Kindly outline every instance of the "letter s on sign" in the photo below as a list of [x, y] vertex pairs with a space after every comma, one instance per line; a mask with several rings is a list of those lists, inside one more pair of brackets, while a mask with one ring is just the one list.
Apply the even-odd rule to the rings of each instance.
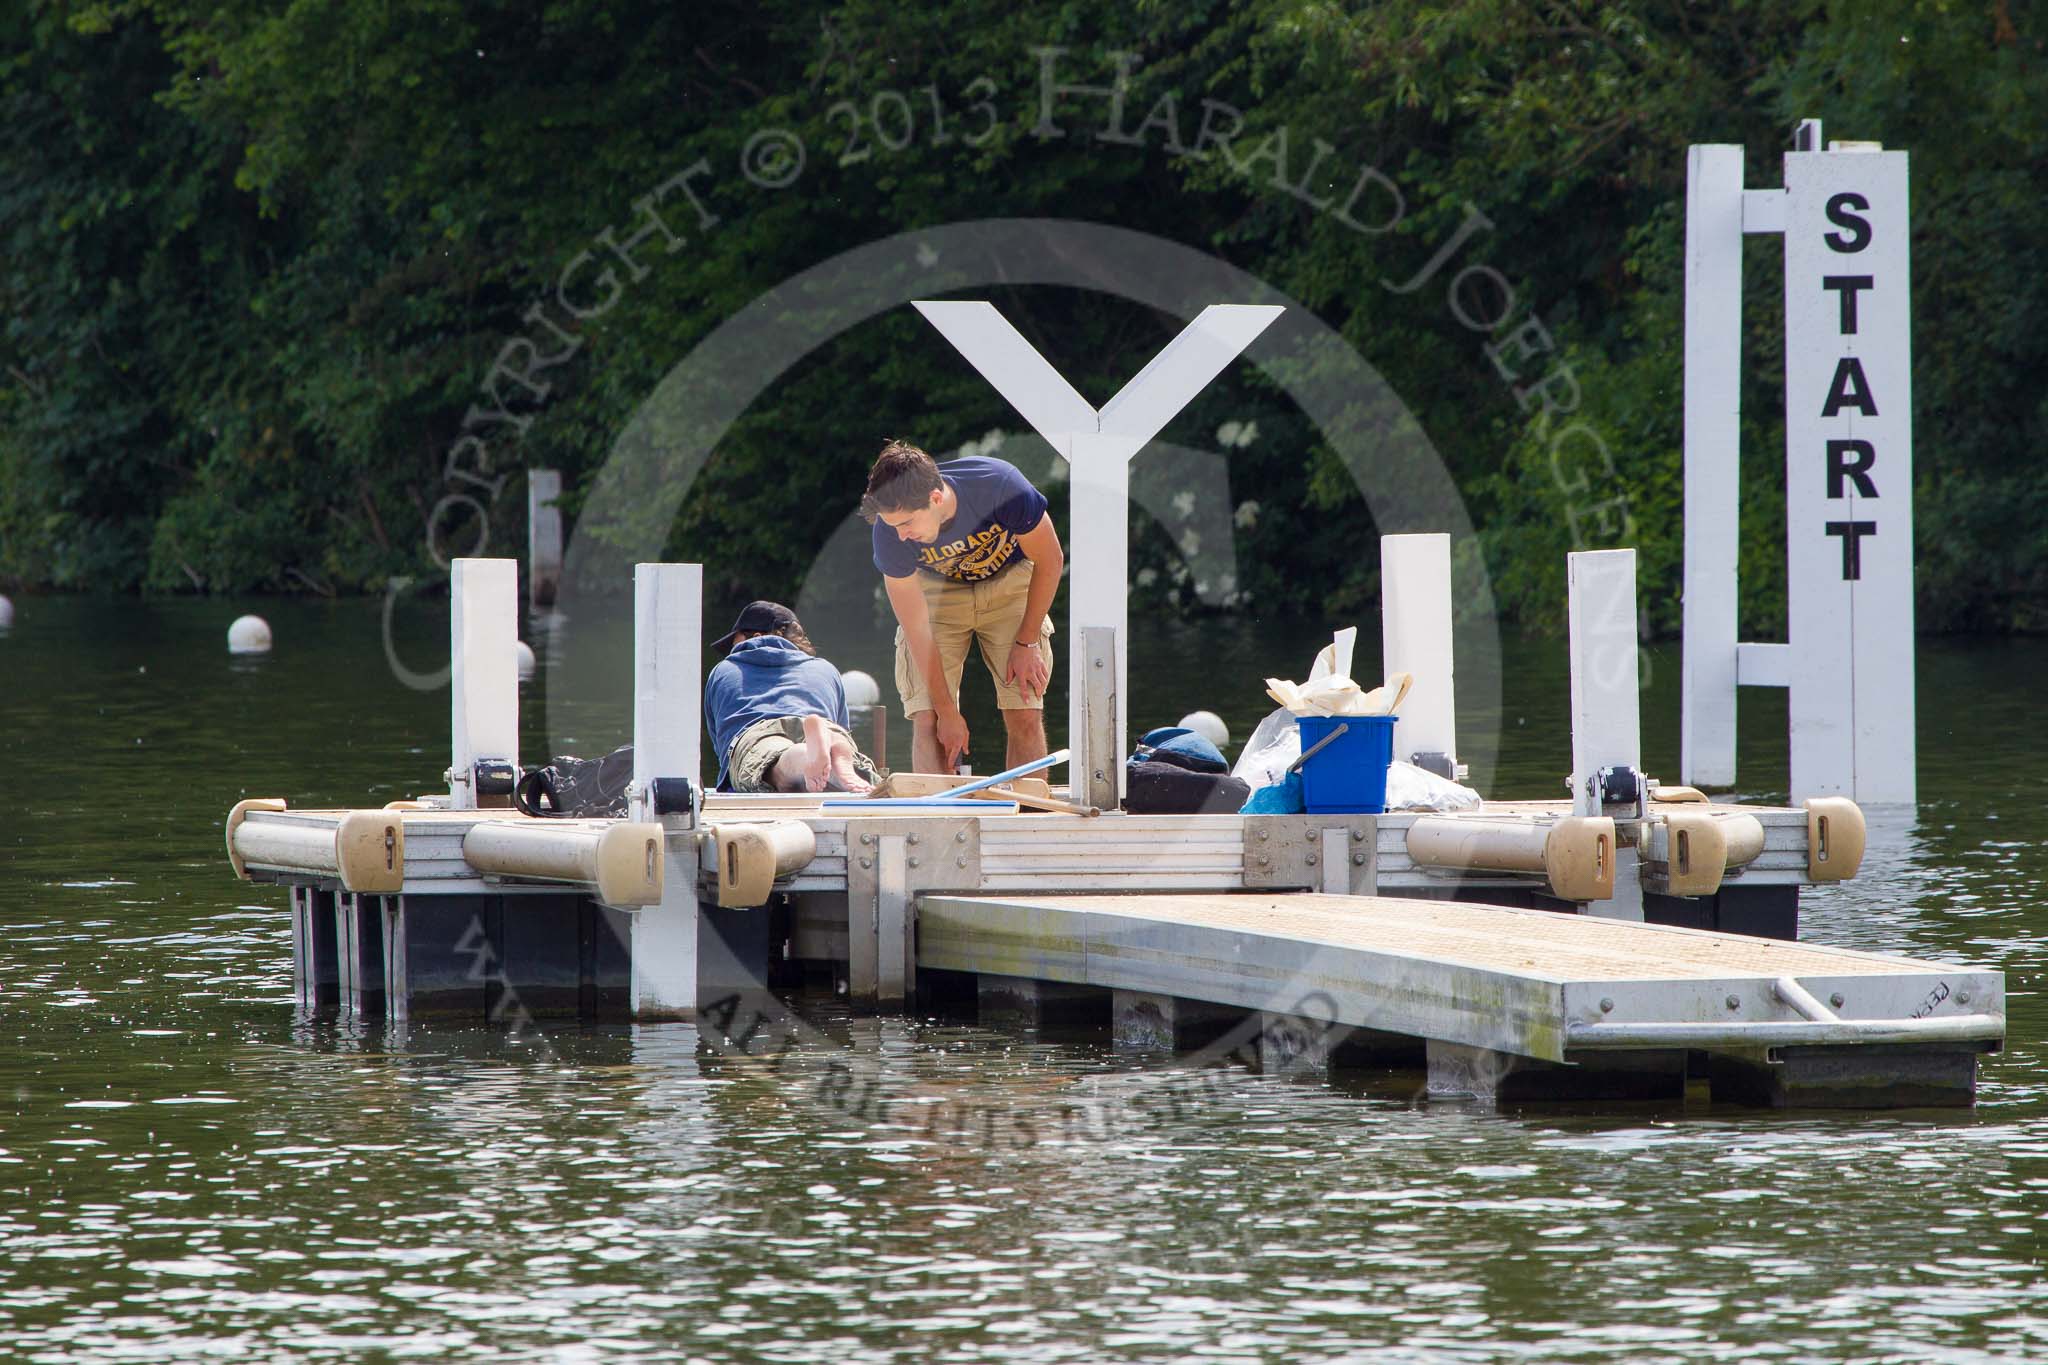
[[1843, 253], [1856, 253], [1866, 248], [1871, 240], [1872, 231], [1868, 220], [1848, 211], [1852, 208], [1868, 212], [1870, 205], [1866, 197], [1858, 193], [1846, 192], [1830, 196], [1824, 210], [1829, 221], [1847, 233], [1826, 233], [1824, 239], [1832, 250]]

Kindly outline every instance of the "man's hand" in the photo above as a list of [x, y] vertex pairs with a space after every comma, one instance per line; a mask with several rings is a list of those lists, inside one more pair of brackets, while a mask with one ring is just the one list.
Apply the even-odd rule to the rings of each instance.
[[952, 771], [967, 750], [969, 741], [969, 731], [963, 715], [956, 709], [949, 714], [941, 713], [936, 718], [936, 735], [947, 771]]
[[1050, 669], [1039, 646], [1012, 642], [1005, 674], [1005, 682], [1017, 686], [1025, 701], [1035, 701], [1043, 696], [1050, 674]]

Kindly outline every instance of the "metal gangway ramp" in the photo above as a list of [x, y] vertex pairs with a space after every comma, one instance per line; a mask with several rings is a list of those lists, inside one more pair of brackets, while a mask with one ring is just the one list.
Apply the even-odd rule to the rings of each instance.
[[1179, 894], [1163, 895], [923, 895], [917, 904], [917, 968], [977, 974], [983, 991], [1051, 1001], [1059, 991], [1110, 992], [1118, 1033], [1189, 1022], [1221, 1008], [1259, 1014], [1308, 1046], [1312, 1065], [1346, 1043], [1426, 1054], [1431, 1092], [1493, 1099], [1650, 1097], [1682, 1093], [1688, 1071], [1709, 1073], [1715, 1097], [1776, 1104], [1888, 1107], [1971, 1102], [1977, 1053], [1996, 1050], [2004, 1035], [2004, 975], [1957, 964], [1607, 919], [1439, 900], [1318, 894]]

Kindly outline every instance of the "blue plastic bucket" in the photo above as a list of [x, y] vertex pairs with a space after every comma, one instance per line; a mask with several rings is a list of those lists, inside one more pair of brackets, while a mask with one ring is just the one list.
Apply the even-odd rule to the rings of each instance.
[[1301, 770], [1305, 807], [1308, 813], [1379, 813], [1384, 812], [1387, 774], [1392, 755], [1395, 716], [1354, 716], [1332, 717], [1301, 716], [1296, 718], [1303, 753], [1341, 726], [1349, 729], [1305, 762]]

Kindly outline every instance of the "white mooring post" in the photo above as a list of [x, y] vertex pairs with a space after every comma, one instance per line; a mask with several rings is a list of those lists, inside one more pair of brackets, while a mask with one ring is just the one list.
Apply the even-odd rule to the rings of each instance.
[[[1844, 794], [1866, 804], [1910, 803], [1916, 799], [1908, 186], [1908, 154], [1841, 142], [1821, 152], [1819, 121], [1807, 120], [1784, 162], [1784, 189], [1744, 190], [1741, 148], [1701, 145], [1690, 149], [1686, 254], [1684, 658], [1680, 778], [1721, 786], [1735, 781], [1736, 689], [1739, 685], [1789, 687], [1791, 799]], [[1784, 235], [1788, 641], [1740, 644], [1736, 638], [1742, 235], [1775, 232]]]
[[662, 821], [668, 828], [662, 902], [633, 914], [631, 1008], [636, 1018], [693, 1017], [697, 1005], [698, 953], [697, 848], [692, 815], [656, 816], [651, 801], [655, 777], [687, 777], [693, 785], [700, 782], [702, 570], [699, 564], [639, 564], [635, 570], [634, 753], [633, 791], [629, 819]]
[[1450, 536], [1443, 533], [1385, 535], [1381, 539], [1383, 674], [1407, 672], [1413, 676], [1412, 690], [1397, 718], [1394, 740], [1394, 757], [1410, 761], [1418, 754], [1441, 753], [1457, 773]]
[[515, 560], [459, 558], [451, 566], [451, 705], [452, 763], [448, 773], [452, 809], [476, 809], [479, 805], [475, 776], [478, 762], [508, 763], [516, 777], [518, 766], [517, 564]]
[[1743, 220], [1743, 149], [1738, 146], [1694, 146], [1689, 149], [1684, 303], [1685, 357], [1683, 378], [1684, 586], [1682, 606], [1681, 761], [1682, 781], [1717, 786], [1733, 785], [1736, 775], [1737, 633], [1741, 287]]
[[[1634, 549], [1576, 552], [1568, 555], [1568, 606], [1571, 672], [1572, 795], [1574, 815], [1595, 816], [1609, 813], [1601, 794], [1600, 775], [1606, 769], [1626, 769], [1640, 778], [1639, 688]], [[1617, 847], [1614, 898], [1587, 904], [1586, 914], [1641, 921], [1643, 912], [1637, 849]]]
[[528, 471], [529, 555], [529, 605], [535, 608], [552, 608], [557, 597], [563, 560], [563, 520], [557, 503], [562, 487], [561, 472], [553, 469], [533, 469]]
[[[919, 302], [914, 305], [1070, 465], [1069, 604], [1068, 624], [1070, 788], [1105, 808], [1118, 805], [1128, 729], [1127, 632], [1129, 464], [1140, 450], [1281, 314], [1281, 307], [1266, 305], [1209, 305], [1098, 412], [987, 301]], [[1106, 628], [1115, 632], [1114, 741], [1106, 754], [1086, 726], [1085, 631]]]

